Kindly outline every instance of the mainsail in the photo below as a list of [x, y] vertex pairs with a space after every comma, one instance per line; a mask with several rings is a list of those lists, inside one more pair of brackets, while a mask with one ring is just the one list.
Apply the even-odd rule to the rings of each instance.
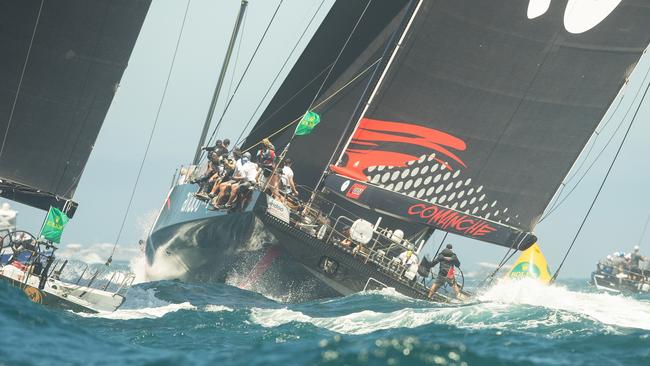
[[66, 210], [71, 218], [77, 205], [71, 200], [132, 51], [150, 4], [150, 0], [80, 0], [48, 1], [26, 0], [20, 1], [2, 0], [0, 4], [0, 43], [3, 49], [0, 64], [0, 193], [4, 197], [46, 210], [51, 206]]
[[[334, 173], [326, 179], [326, 188], [364, 207], [452, 232], [507, 246], [529, 247], [536, 239], [530, 234], [550, 200], [629, 75], [650, 41], [650, 4], [643, 0], [573, 1], [530, 2], [518, 0], [481, 1], [464, 0], [432, 1], [424, 0], [419, 3], [399, 47], [394, 45], [394, 58], [374, 81], [375, 88], [363, 96], [369, 105], [356, 111], [356, 127], [337, 165], [330, 168]], [[333, 122], [322, 118], [322, 125]]]

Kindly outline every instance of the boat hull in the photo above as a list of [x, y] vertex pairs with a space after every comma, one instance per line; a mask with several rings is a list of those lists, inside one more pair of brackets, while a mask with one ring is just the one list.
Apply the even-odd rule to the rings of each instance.
[[615, 275], [600, 271], [592, 272], [591, 279], [591, 283], [599, 290], [614, 293], [625, 293], [629, 294], [636, 293], [650, 293], [650, 284], [645, 280], [633, 280], [627, 276], [623, 277], [618, 277]]
[[195, 185], [186, 184], [177, 186], [171, 191], [147, 240], [146, 252], [147, 262], [146, 275], [149, 280], [176, 279], [188, 281], [225, 283], [250, 289], [278, 299], [300, 301], [318, 298], [333, 297], [340, 294], [326, 286], [322, 286], [303, 266], [293, 260], [279, 247], [277, 238], [271, 233], [253, 210], [260, 196], [259, 192], [254, 192], [248, 208], [242, 212], [208, 211], [206, 203], [197, 200], [193, 194], [199, 188]]
[[[372, 265], [361, 256], [326, 243], [288, 223], [288, 217], [270, 213], [269, 200], [266, 195], [255, 192], [249, 205], [243, 212], [220, 212], [207, 210], [206, 204], [195, 199], [193, 194], [198, 188], [194, 185], [179, 185], [172, 190], [147, 241], [148, 276], [150, 280], [171, 279], [220, 282], [246, 288], [281, 299], [298, 301], [347, 295], [352, 293], [389, 287], [411, 297], [425, 299], [427, 291], [425, 287]], [[446, 297], [440, 296], [435, 300], [446, 301]]]

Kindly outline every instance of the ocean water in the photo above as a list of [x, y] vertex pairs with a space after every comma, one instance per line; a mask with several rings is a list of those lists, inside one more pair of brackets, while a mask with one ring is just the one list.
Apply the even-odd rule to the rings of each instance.
[[532, 281], [500, 282], [484, 290], [471, 302], [458, 306], [437, 305], [404, 297], [390, 290], [361, 293], [341, 298], [296, 304], [289, 304], [227, 285], [166, 281], [143, 283], [133, 286], [124, 306], [115, 313], [88, 315], [50, 308], [29, 302], [18, 290], [0, 282], [0, 365], [448, 365], [650, 365], [650, 298], [617, 296], [592, 292], [585, 280], [567, 280], [553, 286], [544, 286]]

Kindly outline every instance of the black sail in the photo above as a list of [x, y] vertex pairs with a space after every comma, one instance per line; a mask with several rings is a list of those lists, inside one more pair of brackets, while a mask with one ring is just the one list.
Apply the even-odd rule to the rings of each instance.
[[0, 154], [1, 195], [45, 210], [51, 205], [59, 207], [72, 198], [86, 163], [127, 64], [150, 4], [150, 0], [64, 0], [43, 2], [36, 0], [2, 0], [0, 4], [0, 42], [2, 49], [0, 60], [0, 142], [4, 140]]
[[479, 1], [467, 0], [423, 0], [411, 25], [360, 121], [338, 165], [331, 169], [338, 174], [328, 177], [327, 187], [364, 206], [461, 234], [508, 246], [534, 228], [542, 213], [650, 41], [650, 4], [644, 0], [574, 1], [531, 2], [518, 0]]
[[[275, 133], [304, 114], [317, 93], [321, 89], [312, 109], [320, 114], [322, 123], [309, 135], [296, 138], [292, 143], [288, 154], [294, 161], [297, 183], [314, 187], [320, 177], [345, 127], [375, 68], [379, 66], [381, 55], [389, 38], [398, 26], [409, 0], [339, 0], [334, 4], [292, 69], [250, 133], [244, 145], [248, 147]], [[280, 148], [287, 143], [295, 128], [294, 124], [272, 137], [272, 141]]]

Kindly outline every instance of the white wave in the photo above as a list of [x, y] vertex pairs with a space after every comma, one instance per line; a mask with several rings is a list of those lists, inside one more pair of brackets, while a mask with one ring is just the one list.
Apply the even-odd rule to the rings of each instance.
[[141, 282], [176, 279], [183, 278], [187, 272], [187, 267], [177, 255], [167, 255], [167, 247], [172, 244], [170, 242], [159, 248], [155, 252], [152, 266], [149, 265], [146, 260], [144, 254], [142, 254], [133, 261], [131, 269], [136, 275], [136, 278], [141, 280]]
[[452, 308], [422, 309], [407, 308], [388, 313], [381, 313], [367, 310], [346, 315], [333, 317], [313, 317], [286, 308], [278, 309], [268, 309], [252, 308], [251, 313], [251, 320], [257, 324], [269, 328], [292, 322], [309, 323], [321, 328], [344, 334], [366, 334], [381, 330], [397, 328], [413, 328], [439, 321], [444, 322], [456, 322], [452, 318], [454, 313], [462, 314], [462, 312]]
[[587, 293], [568, 290], [566, 287], [558, 285], [544, 285], [534, 280], [524, 280], [512, 281], [504, 279], [479, 296], [479, 300], [505, 304], [522, 304], [543, 307], [549, 309], [560, 310], [588, 317], [601, 323], [614, 326], [650, 330], [650, 303], [619, 295], [612, 295], [604, 293]]
[[157, 318], [161, 318], [167, 314], [181, 310], [196, 310], [196, 307], [188, 302], [176, 304], [168, 304], [163, 306], [134, 309], [120, 309], [114, 312], [103, 312], [95, 314], [79, 313], [77, 314], [85, 317], [95, 317], [116, 320], [128, 320], [150, 318], [148, 319]]
[[[552, 335], [561, 336], [571, 332], [565, 325], [582, 322], [588, 318], [606, 326], [643, 329], [650, 329], [650, 303], [621, 296], [575, 292], [560, 286], [547, 286], [533, 280], [501, 282], [479, 295], [480, 303], [456, 307], [406, 308], [392, 312], [382, 313], [367, 310], [340, 316], [328, 317], [314, 317], [285, 308], [277, 309], [267, 309], [255, 308], [251, 309], [251, 321], [264, 327], [275, 327], [292, 322], [309, 323], [318, 327], [344, 334], [364, 334], [386, 329], [403, 328], [412, 328], [434, 323], [452, 325], [459, 328], [513, 330], [529, 330], [542, 327], [555, 327]], [[522, 304], [554, 310], [543, 315], [529, 315], [520, 311]]]
[[134, 274], [135, 278], [133, 284], [137, 284], [147, 282], [148, 278], [147, 277], [147, 263], [145, 254], [142, 252], [132, 258], [129, 263], [129, 270]]
[[231, 308], [223, 305], [217, 305], [211, 304], [206, 306], [205, 306], [203, 310], [207, 312], [232, 312], [235, 310]]
[[362, 292], [365, 294], [377, 294], [383, 296], [400, 300], [413, 300], [413, 298], [409, 297], [398, 292], [398, 291], [391, 287], [387, 287], [377, 290], [369, 290]]

